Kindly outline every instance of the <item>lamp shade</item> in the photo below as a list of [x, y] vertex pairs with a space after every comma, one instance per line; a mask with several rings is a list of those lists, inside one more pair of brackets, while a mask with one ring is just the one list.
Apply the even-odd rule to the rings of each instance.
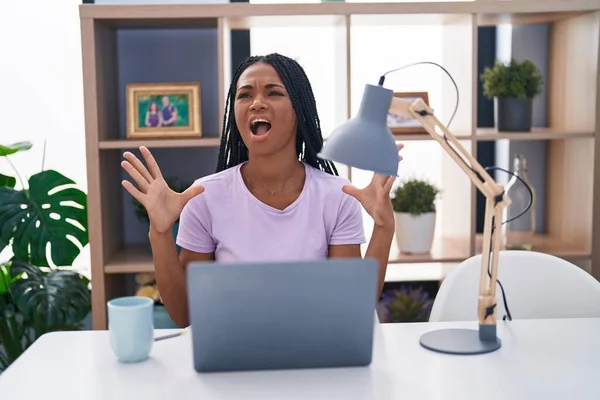
[[387, 125], [387, 114], [393, 95], [392, 91], [383, 87], [366, 84], [362, 100], [357, 115], [336, 129], [325, 142], [324, 146], [318, 156], [319, 158], [336, 162], [352, 167], [377, 173], [387, 176], [397, 176], [399, 160], [398, 148], [393, 136]]

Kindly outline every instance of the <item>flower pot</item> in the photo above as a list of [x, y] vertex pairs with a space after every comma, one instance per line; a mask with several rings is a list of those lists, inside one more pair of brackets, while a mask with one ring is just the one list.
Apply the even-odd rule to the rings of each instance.
[[411, 254], [421, 254], [430, 252], [433, 241], [435, 229], [436, 216], [435, 212], [426, 213], [417, 215], [413, 215], [409, 213], [403, 213], [395, 212], [395, 225], [396, 241], [401, 252]]
[[498, 131], [517, 132], [528, 132], [531, 130], [532, 118], [532, 106], [533, 100], [530, 98], [526, 99], [504, 98], [495, 98], [495, 112], [496, 126]]

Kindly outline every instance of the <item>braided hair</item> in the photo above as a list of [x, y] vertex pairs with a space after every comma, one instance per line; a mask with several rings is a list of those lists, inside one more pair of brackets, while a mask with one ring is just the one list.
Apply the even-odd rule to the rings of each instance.
[[275, 53], [264, 56], [252, 56], [246, 59], [236, 70], [229, 89], [226, 102], [221, 141], [217, 166], [217, 173], [248, 160], [248, 150], [243, 141], [235, 121], [234, 108], [234, 100], [239, 78], [246, 68], [256, 63], [262, 62], [270, 64], [276, 71], [289, 94], [292, 106], [297, 118], [296, 151], [299, 160], [332, 175], [339, 175], [332, 162], [320, 159], [316, 156], [323, 146], [323, 140], [314, 96], [310, 82], [304, 70], [295, 60], [279, 54]]

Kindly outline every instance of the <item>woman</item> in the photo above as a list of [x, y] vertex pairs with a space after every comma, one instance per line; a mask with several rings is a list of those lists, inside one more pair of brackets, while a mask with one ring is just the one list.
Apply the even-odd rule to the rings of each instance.
[[146, 127], [156, 127], [161, 125], [162, 123], [162, 117], [160, 113], [158, 111], [158, 107], [156, 102], [151, 102], [146, 113], [145, 122]]
[[[152, 246], [156, 277], [160, 293], [171, 318], [180, 326], [188, 326], [185, 266], [191, 261], [264, 261], [332, 258], [337, 257], [361, 257], [360, 245], [365, 242], [361, 212], [361, 204], [374, 220], [374, 228], [366, 255], [380, 260], [379, 289], [382, 290], [394, 228], [394, 219], [389, 194], [394, 178], [376, 175], [366, 188], [359, 190], [340, 177], [332, 163], [316, 158], [323, 142], [316, 106], [310, 83], [302, 67], [293, 60], [278, 54], [248, 58], [236, 71], [229, 90], [217, 169], [216, 173], [202, 178], [180, 195], [169, 189], [154, 158], [145, 146], [140, 149], [149, 169], [132, 154], [126, 151], [122, 165], [137, 184], [137, 188], [127, 181], [122, 181], [125, 189], [147, 209], [150, 222], [149, 238]], [[176, 242], [182, 249], [178, 257], [171, 227], [179, 217], [180, 221]]]

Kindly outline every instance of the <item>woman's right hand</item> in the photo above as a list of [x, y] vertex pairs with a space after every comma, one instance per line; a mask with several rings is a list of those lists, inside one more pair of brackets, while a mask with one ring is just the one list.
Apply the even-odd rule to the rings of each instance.
[[125, 180], [121, 183], [131, 195], [145, 207], [150, 221], [150, 228], [157, 233], [164, 233], [170, 231], [173, 225], [178, 219], [184, 207], [190, 199], [204, 192], [204, 187], [200, 185], [192, 185], [182, 193], [178, 193], [169, 188], [154, 158], [148, 149], [143, 146], [139, 148], [149, 168], [130, 152], [124, 152], [125, 160], [120, 164], [127, 172], [137, 185], [137, 189], [130, 181]]

